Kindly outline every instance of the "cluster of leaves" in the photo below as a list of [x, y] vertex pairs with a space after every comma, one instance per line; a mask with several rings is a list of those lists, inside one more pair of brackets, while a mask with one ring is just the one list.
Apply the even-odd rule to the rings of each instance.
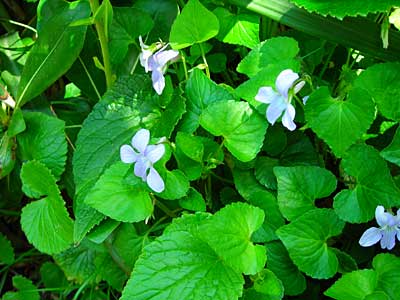
[[[360, 236], [373, 222], [376, 206], [381, 205], [388, 209], [400, 207], [399, 171], [400, 163], [400, 63], [382, 62], [372, 56], [281, 26], [276, 22], [221, 1], [138, 0], [134, 1], [84, 0], [68, 2], [61, 0], [41, 0], [35, 4], [20, 3], [36, 15], [36, 29], [25, 25], [23, 32], [4, 25], [9, 32], [0, 37], [1, 74], [0, 139], [0, 214], [4, 214], [0, 230], [1, 289], [9, 290], [1, 299], [38, 299], [42, 296], [63, 299], [224, 299], [320, 299], [323, 295], [337, 300], [362, 299], [396, 300], [400, 284], [398, 248], [386, 254], [379, 247], [363, 248], [358, 244]], [[293, 99], [298, 130], [289, 131], [278, 122], [271, 127], [265, 117], [267, 105], [254, 100], [261, 87], [275, 87], [276, 77], [287, 68], [297, 72], [307, 84]], [[166, 153], [153, 165], [166, 184], [161, 193], [153, 192], [142, 179], [134, 175], [134, 164], [121, 163], [120, 150], [141, 127], [150, 130], [153, 144], [162, 141]], [[140, 68], [140, 35], [148, 45], [162, 41], [180, 53], [180, 59], [165, 71], [165, 89], [160, 97], [153, 89], [150, 75]], [[383, 20], [398, 1], [340, 1], [335, 7], [312, 0], [291, 1], [313, 12], [340, 18], [359, 15]], [[37, 286], [44, 287], [40, 296]]]

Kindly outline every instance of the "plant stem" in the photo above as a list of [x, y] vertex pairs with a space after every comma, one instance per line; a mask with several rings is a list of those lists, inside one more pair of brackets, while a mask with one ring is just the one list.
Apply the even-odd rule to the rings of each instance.
[[209, 79], [210, 77], [210, 73], [208, 64], [206, 59], [205, 54], [203, 47], [201, 43], [199, 43], [199, 45], [201, 52], [202, 58], [206, 68], [206, 74]]
[[[95, 21], [95, 27], [98, 34], [99, 39], [102, 53], [104, 70], [106, 79], [107, 88], [108, 88], [112, 85], [113, 79], [112, 71], [111, 66], [109, 54], [108, 41], [107, 36], [105, 30], [105, 25], [98, 21]], [[90, 0], [90, 4], [93, 16], [95, 14], [99, 7], [99, 1], [97, 0]]]

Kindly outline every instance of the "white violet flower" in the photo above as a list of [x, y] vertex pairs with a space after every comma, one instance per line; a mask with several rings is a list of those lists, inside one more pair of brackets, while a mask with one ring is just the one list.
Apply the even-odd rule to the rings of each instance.
[[142, 178], [152, 190], [158, 193], [162, 192], [165, 187], [163, 179], [152, 165], [161, 159], [165, 152], [165, 148], [163, 144], [149, 145], [150, 133], [148, 129], [140, 129], [133, 137], [131, 143], [132, 146], [126, 145], [121, 146], [120, 151], [120, 156], [123, 163], [135, 163], [134, 170], [135, 175]]
[[364, 232], [359, 241], [359, 244], [364, 247], [372, 246], [373, 245], [380, 241], [381, 248], [390, 250], [394, 248], [395, 244], [395, 240], [396, 236], [400, 242], [400, 208], [397, 212], [397, 215], [395, 216], [390, 213], [384, 211], [384, 206], [377, 206], [375, 213], [375, 217], [378, 224], [381, 228], [373, 227], [369, 228]]
[[174, 60], [178, 58], [179, 52], [175, 50], [165, 50], [168, 44], [163, 47], [153, 54], [153, 52], [150, 46], [145, 45], [140, 36], [139, 38], [140, 46], [142, 51], [139, 57], [141, 65], [145, 68], [146, 73], [151, 70], [152, 76], [153, 87], [157, 94], [161, 95], [165, 86], [165, 81], [164, 74], [167, 68], [167, 63]]
[[[292, 87], [295, 81], [299, 79], [299, 75], [290, 69], [286, 69], [279, 74], [276, 80], [275, 85], [276, 91], [271, 87], [261, 87], [258, 92], [255, 98], [258, 101], [269, 105], [266, 112], [266, 116], [269, 123], [273, 125], [283, 112], [282, 123], [286, 128], [292, 131], [297, 127], [294, 122], [295, 114], [295, 109], [291, 102], [293, 95], [288, 92]], [[305, 81], [300, 81], [294, 86], [293, 91], [295, 95], [305, 85]]]

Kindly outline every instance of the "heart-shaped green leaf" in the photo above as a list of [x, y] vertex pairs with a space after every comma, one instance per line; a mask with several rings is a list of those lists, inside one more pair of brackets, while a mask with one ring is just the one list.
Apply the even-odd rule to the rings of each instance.
[[374, 119], [375, 111], [374, 103], [368, 93], [364, 90], [359, 88], [355, 88], [350, 91], [345, 101], [341, 101], [337, 99], [332, 98], [327, 87], [321, 87], [311, 94], [305, 107], [305, 116], [308, 123], [312, 130], [330, 146], [336, 156], [340, 157], [344, 155], [345, 151], [365, 133], [370, 126]]

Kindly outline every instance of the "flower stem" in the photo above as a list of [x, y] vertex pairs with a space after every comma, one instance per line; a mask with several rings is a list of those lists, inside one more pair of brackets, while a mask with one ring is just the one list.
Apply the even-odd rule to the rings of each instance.
[[[107, 35], [105, 31], [105, 25], [98, 21], [95, 21], [95, 27], [98, 34], [99, 40], [102, 53], [104, 70], [106, 79], [107, 88], [108, 88], [112, 85], [113, 79], [112, 71], [111, 66], [109, 52]], [[99, 0], [90, 0], [90, 4], [93, 16], [95, 14], [99, 7]]]
[[187, 79], [188, 81], [188, 74], [186, 60], [184, 53], [181, 50], [180, 52], [180, 56], [182, 60], [184, 71], [186, 81]]
[[201, 43], [199, 43], [199, 45], [201, 52], [202, 58], [205, 65], [206, 73], [207, 77], [210, 78], [210, 73], [208, 64], [206, 59], [205, 54], [203, 47]]

